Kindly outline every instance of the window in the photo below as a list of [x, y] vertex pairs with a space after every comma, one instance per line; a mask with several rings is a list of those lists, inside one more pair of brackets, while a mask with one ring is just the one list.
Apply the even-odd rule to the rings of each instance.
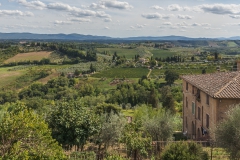
[[192, 94], [194, 94], [194, 86], [192, 86]]
[[186, 89], [188, 92], [188, 83], [186, 81]]
[[186, 99], [185, 104], [188, 109], [188, 100], [186, 96]]
[[187, 121], [185, 121], [186, 125], [186, 128], [188, 128], [188, 125], [187, 116], [185, 120]]
[[192, 102], [192, 114], [195, 114], [195, 104], [196, 103]]
[[196, 98], [196, 100], [200, 102], [201, 100], [201, 96], [200, 91], [201, 90], [197, 89]]
[[206, 114], [206, 127], [209, 128], [209, 116], [210, 115]]
[[209, 104], [209, 95], [206, 95], [206, 104], [210, 105]]
[[202, 108], [198, 107], [198, 119], [201, 120], [201, 109]]

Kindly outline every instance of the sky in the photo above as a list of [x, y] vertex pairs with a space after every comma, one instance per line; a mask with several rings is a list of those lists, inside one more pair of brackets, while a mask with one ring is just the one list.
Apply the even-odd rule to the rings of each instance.
[[157, 36], [167, 36], [172, 35], [192, 37], [194, 38], [201, 37], [211, 38], [220, 37], [225, 37], [240, 36], [240, 0], [154, 0], [0, 0], [0, 32], [4, 33], [19, 32], [26, 32], [44, 34], [54, 34], [61, 33], [68, 34], [75, 33], [87, 35], [92, 35], [116, 37]]

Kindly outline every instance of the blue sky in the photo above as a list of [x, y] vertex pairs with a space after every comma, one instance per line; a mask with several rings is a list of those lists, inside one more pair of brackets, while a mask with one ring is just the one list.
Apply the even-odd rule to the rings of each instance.
[[230, 0], [226, 1], [218, 0], [0, 0], [0, 32], [20, 32], [43, 33], [74, 33], [118, 37], [145, 36], [160, 36], [175, 35], [193, 37], [223, 37], [240, 36], [240, 0]]

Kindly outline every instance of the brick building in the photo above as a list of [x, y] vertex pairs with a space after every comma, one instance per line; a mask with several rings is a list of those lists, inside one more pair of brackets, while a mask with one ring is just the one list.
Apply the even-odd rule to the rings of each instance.
[[223, 119], [227, 110], [228, 110], [231, 105], [240, 104], [240, 71], [234, 72], [219, 72], [211, 74], [193, 75], [188, 75], [182, 76], [183, 82], [183, 131], [187, 134], [189, 138], [194, 139], [201, 140], [208, 139], [210, 134], [209, 135], [210, 129], [215, 127], [217, 123]]

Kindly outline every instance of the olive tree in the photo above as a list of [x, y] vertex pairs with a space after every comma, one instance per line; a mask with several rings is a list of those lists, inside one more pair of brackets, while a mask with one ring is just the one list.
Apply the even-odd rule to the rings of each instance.
[[238, 105], [231, 108], [230, 108], [228, 112], [226, 112], [226, 119], [225, 119], [217, 125], [217, 126], [214, 133], [217, 144], [219, 146], [226, 149], [226, 151], [230, 153], [232, 159], [239, 159], [240, 157], [240, 105]]
[[100, 128], [98, 133], [94, 136], [96, 144], [98, 144], [98, 149], [100, 150], [102, 145], [104, 145], [104, 150], [107, 150], [109, 146], [114, 144], [118, 142], [121, 136], [125, 125], [126, 125], [127, 121], [125, 116], [121, 115], [114, 114], [112, 111], [110, 114], [106, 113], [101, 115], [100, 122]]

